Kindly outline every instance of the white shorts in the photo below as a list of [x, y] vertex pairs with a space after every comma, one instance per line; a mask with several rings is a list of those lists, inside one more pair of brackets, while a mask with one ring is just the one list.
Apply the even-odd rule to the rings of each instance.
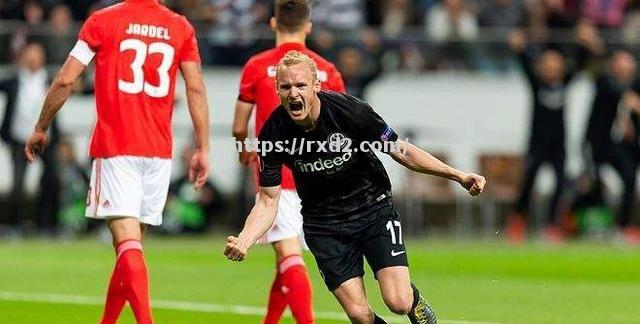
[[[294, 237], [300, 237], [303, 241], [301, 206], [301, 201], [296, 191], [288, 189], [283, 189], [281, 191], [277, 214], [274, 223], [267, 233], [262, 238], [257, 241], [260, 243], [271, 243]], [[256, 201], [258, 198], [258, 194], [256, 194]]]
[[93, 161], [90, 186], [87, 197], [87, 207], [85, 213], [86, 217], [103, 219], [110, 217], [120, 217], [125, 216], [138, 218], [141, 223], [158, 226], [162, 223], [162, 213], [166, 202], [171, 175], [172, 163], [170, 159], [128, 156], [119, 156], [110, 158], [98, 158]]

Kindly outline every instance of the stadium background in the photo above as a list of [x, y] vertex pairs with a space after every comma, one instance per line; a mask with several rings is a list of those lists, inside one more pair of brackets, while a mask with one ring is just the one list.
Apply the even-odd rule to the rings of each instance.
[[[637, 247], [624, 243], [609, 222], [622, 185], [611, 169], [604, 169], [609, 203], [579, 230], [580, 236], [556, 245], [538, 237], [553, 182], [550, 171], [544, 168], [536, 186], [530, 221], [533, 230], [530, 242], [515, 247], [504, 242], [502, 228], [518, 193], [531, 116], [529, 87], [505, 41], [508, 31], [521, 26], [565, 48], [571, 61], [577, 43], [573, 27], [587, 19], [597, 26], [608, 47], [638, 49], [640, 12], [636, 1], [560, 0], [413, 0], [316, 0], [310, 46], [337, 64], [347, 79], [348, 91], [363, 96], [402, 136], [462, 169], [482, 172], [490, 182], [483, 197], [473, 200], [453, 184], [410, 173], [383, 155], [409, 240], [412, 272], [446, 323], [638, 323], [640, 318], [630, 305], [640, 297], [640, 258]], [[205, 233], [194, 235], [177, 221], [151, 235], [147, 248], [159, 323], [237, 323], [258, 322], [272, 272], [268, 247], [258, 247], [244, 266], [228, 263], [222, 258], [223, 236], [236, 231], [253, 199], [252, 176], [238, 165], [230, 128], [241, 64], [252, 54], [272, 46], [274, 39], [266, 25], [272, 6], [269, 1], [184, 0], [166, 2], [189, 17], [198, 30], [211, 111], [211, 182], [215, 187], [215, 206], [208, 210]], [[86, 323], [97, 318], [111, 260], [111, 250], [99, 225], [83, 223], [81, 218], [61, 216], [56, 231], [34, 227], [41, 164], [28, 170], [26, 203], [18, 229], [6, 223], [13, 173], [8, 147], [0, 145], [0, 309], [6, 323], [33, 323], [48, 319], [58, 323]], [[78, 25], [90, 10], [112, 3], [108, 1], [32, 1], [0, 1], [0, 79], [12, 73], [15, 55], [26, 42], [41, 41], [48, 53], [48, 70], [51, 77], [75, 42]], [[577, 179], [584, 171], [582, 143], [593, 94], [593, 78], [588, 67], [570, 85], [566, 114], [568, 179], [562, 204], [570, 207]], [[58, 118], [63, 132], [73, 145], [80, 165], [89, 167], [86, 151], [95, 116], [90, 72], [74, 97], [63, 108]], [[180, 80], [174, 118], [174, 176], [181, 171], [180, 153], [190, 140], [190, 122]], [[314, 282], [319, 322], [341, 322], [338, 306], [322, 286], [313, 261], [307, 256]], [[455, 10], [461, 27], [456, 32], [444, 17]], [[377, 288], [368, 273], [369, 295]], [[374, 307], [383, 310], [382, 302], [374, 298]], [[4, 107], [5, 96], [0, 96], [0, 107]]]

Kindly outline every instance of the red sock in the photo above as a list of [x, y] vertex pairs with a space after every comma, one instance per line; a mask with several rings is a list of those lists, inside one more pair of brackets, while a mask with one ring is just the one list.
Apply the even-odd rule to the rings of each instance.
[[102, 323], [114, 323], [122, 309], [123, 304], [122, 299], [126, 299], [129, 303], [133, 311], [137, 324], [148, 324], [153, 323], [150, 306], [148, 279], [147, 271], [142, 251], [142, 246], [140, 242], [136, 240], [129, 240], [119, 243], [116, 248], [117, 254], [116, 266], [110, 285]]
[[124, 306], [126, 299], [122, 285], [122, 282], [120, 278], [119, 264], [116, 260], [116, 265], [114, 268], [110, 281], [107, 294], [105, 305], [104, 313], [101, 321], [99, 322], [102, 324], [115, 324]]
[[287, 303], [285, 295], [282, 291], [281, 280], [281, 276], [278, 270], [276, 274], [270, 291], [268, 304], [267, 313], [264, 319], [263, 324], [277, 324], [279, 321], [286, 307]]
[[290, 307], [297, 324], [310, 324], [314, 323], [314, 318], [312, 304], [312, 289], [311, 285], [302, 256], [298, 255], [291, 255], [284, 258], [279, 265], [279, 269], [282, 285], [282, 290]]

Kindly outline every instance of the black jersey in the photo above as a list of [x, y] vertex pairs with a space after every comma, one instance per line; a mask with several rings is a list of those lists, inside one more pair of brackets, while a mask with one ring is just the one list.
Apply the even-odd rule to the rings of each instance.
[[531, 129], [529, 147], [530, 151], [552, 153], [564, 153], [565, 137], [564, 111], [566, 106], [568, 85], [577, 71], [577, 68], [584, 64], [587, 57], [585, 49], [579, 49], [577, 63], [566, 71], [565, 77], [556, 84], [549, 84], [544, 82], [538, 75], [535, 70], [535, 57], [537, 56], [535, 48], [530, 47], [519, 55], [519, 59], [526, 76], [531, 89], [532, 103], [532, 108]]
[[586, 140], [592, 145], [592, 149], [597, 150], [608, 150], [613, 143], [611, 136], [612, 128], [618, 112], [618, 105], [626, 87], [615, 80], [612, 76], [604, 74], [599, 76], [596, 81], [596, 92], [593, 102], [586, 132]]
[[351, 228], [372, 220], [369, 216], [378, 215], [374, 212], [391, 203], [391, 186], [387, 173], [368, 143], [396, 142], [398, 136], [368, 104], [352, 96], [330, 91], [322, 91], [317, 94], [321, 102], [320, 114], [313, 130], [306, 131], [294, 123], [283, 106], [277, 107], [264, 125], [259, 136], [260, 143], [269, 142], [281, 145], [286, 149], [260, 153], [260, 185], [266, 187], [279, 185], [281, 181], [281, 169], [283, 164], [289, 167], [293, 172], [297, 190], [302, 202], [302, 212], [305, 232], [347, 231]]

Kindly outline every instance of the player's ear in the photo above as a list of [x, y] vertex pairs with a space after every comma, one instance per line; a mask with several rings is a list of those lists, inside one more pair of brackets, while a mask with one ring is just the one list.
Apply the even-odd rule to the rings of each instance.
[[277, 29], [277, 21], [275, 17], [271, 17], [269, 21], [270, 28], [275, 32]]
[[313, 23], [311, 22], [307, 22], [304, 28], [306, 36], [307, 35], [309, 35], [312, 31]]
[[314, 82], [313, 87], [315, 92], [319, 92], [321, 89], [321, 85], [320, 80], [316, 77], [315, 81]]

